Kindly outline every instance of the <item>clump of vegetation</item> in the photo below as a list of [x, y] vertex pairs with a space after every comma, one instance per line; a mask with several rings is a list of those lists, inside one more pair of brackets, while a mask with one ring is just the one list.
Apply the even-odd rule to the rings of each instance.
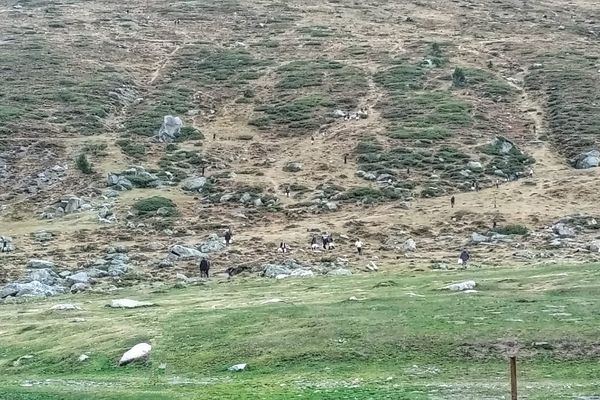
[[146, 153], [146, 146], [142, 143], [135, 143], [129, 139], [120, 139], [115, 143], [120, 147], [124, 154], [134, 158], [139, 159], [144, 157]]
[[548, 121], [549, 139], [555, 143], [558, 150], [570, 159], [584, 151], [600, 147], [600, 103], [597, 96], [600, 91], [600, 79], [597, 72], [597, 59], [583, 54], [550, 54], [538, 60], [538, 66], [530, 68], [529, 73], [525, 79], [525, 85], [528, 90], [537, 91], [544, 94], [547, 99], [546, 106]]
[[458, 67], [456, 67], [453, 72], [452, 75], [452, 81], [454, 86], [457, 87], [464, 87], [467, 83], [467, 79], [465, 74], [462, 68]]
[[[176, 55], [176, 60], [170, 64], [171, 71], [163, 75], [152, 93], [147, 96], [147, 100], [133, 107], [131, 111], [132, 117], [126, 121], [127, 132], [145, 136], [154, 136], [158, 130], [165, 115], [182, 115], [195, 107], [193, 94], [204, 89], [210, 89], [218, 87], [220, 99], [225, 100], [239, 96], [240, 91], [246, 90], [250, 81], [258, 79], [262, 74], [269, 61], [256, 59], [250, 52], [239, 49], [228, 49], [216, 48], [204, 45], [192, 45], [183, 47]], [[199, 135], [190, 131], [191, 136], [185, 136], [183, 140], [201, 138]]]
[[133, 207], [142, 217], [147, 215], [156, 213], [159, 209], [164, 208], [169, 210], [169, 215], [174, 215], [177, 211], [177, 207], [175, 203], [170, 199], [160, 196], [155, 196], [143, 199], [136, 202]]
[[349, 66], [336, 61], [322, 59], [310, 61], [295, 61], [280, 67], [277, 71], [277, 81], [273, 97], [254, 109], [260, 114], [250, 121], [251, 125], [264, 129], [282, 129], [281, 134], [292, 135], [305, 134], [332, 120], [328, 116], [336, 109], [348, 110], [355, 109], [358, 105], [358, 98], [366, 93], [368, 85], [364, 72], [358, 68]]
[[191, 127], [182, 127], [179, 135], [176, 139], [175, 141], [178, 142], [183, 142], [189, 140], [202, 140], [205, 138], [204, 136], [200, 131], [195, 128]]
[[529, 231], [527, 227], [522, 225], [515, 224], [513, 225], [508, 225], [501, 227], [496, 227], [493, 231], [499, 234], [506, 235], [527, 235]]
[[517, 92], [514, 88], [504, 81], [496, 77], [494, 74], [484, 70], [472, 68], [456, 68], [455, 73], [460, 69], [462, 76], [462, 83], [458, 84], [454, 81], [454, 73], [453, 76], [453, 81], [457, 87], [467, 87], [474, 90], [483, 96], [499, 102], [505, 102], [512, 98]]
[[76, 165], [79, 170], [85, 174], [92, 174], [93, 172], [93, 168], [85, 153], [81, 153], [77, 158], [76, 161]]

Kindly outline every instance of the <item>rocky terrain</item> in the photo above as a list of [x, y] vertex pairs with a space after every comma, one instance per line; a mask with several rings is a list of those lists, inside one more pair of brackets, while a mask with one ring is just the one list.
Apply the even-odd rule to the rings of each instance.
[[[209, 256], [213, 275], [283, 276], [456, 268], [457, 253], [466, 246], [479, 266], [591, 261], [600, 259], [595, 185], [599, 158], [597, 89], [599, 85], [598, 11], [589, 0], [568, 3], [507, 0], [481, 4], [469, 1], [348, 4], [333, 2], [286, 3], [230, 1], [217, 4], [203, 0], [192, 3], [86, 4], [84, 13], [77, 1], [3, 3], [0, 44], [4, 57], [0, 113], [0, 268], [1, 298], [93, 290], [100, 291], [155, 282], [178, 283], [178, 274], [196, 277], [198, 258]], [[334, 236], [336, 250], [311, 252], [309, 242], [326, 231]], [[365, 243], [365, 256], [357, 257], [353, 244], [358, 237]], [[235, 238], [231, 246], [224, 245], [224, 230], [231, 229]], [[281, 241], [290, 244], [290, 253], [277, 253]], [[28, 54], [28, 64], [19, 63], [21, 54]], [[456, 196], [456, 207], [450, 208], [450, 196]]]

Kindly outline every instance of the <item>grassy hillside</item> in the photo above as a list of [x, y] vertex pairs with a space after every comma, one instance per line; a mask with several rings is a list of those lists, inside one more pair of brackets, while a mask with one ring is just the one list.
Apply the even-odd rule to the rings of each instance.
[[[118, 294], [156, 302], [157, 307], [135, 310], [116, 310], [103, 307], [113, 296], [88, 295], [74, 299], [54, 299], [0, 307], [2, 322], [0, 352], [0, 399], [242, 399], [246, 398], [279, 399], [299, 398], [320, 399], [459, 399], [504, 398], [507, 392], [507, 349], [518, 349], [522, 398], [535, 399], [561, 399], [597, 393], [597, 309], [599, 265], [559, 266], [518, 270], [502, 268], [454, 273], [383, 274], [333, 279], [213, 281], [184, 289], [158, 289]], [[145, 365], [115, 366], [123, 351], [143, 340], [153, 345], [150, 361]], [[438, 290], [446, 284], [472, 278], [479, 283], [476, 293], [458, 293]], [[49, 312], [51, 304], [76, 300], [82, 311]], [[249, 370], [238, 373], [227, 372], [228, 366], [248, 362]], [[90, 357], [86, 362], [77, 361], [84, 352]]]

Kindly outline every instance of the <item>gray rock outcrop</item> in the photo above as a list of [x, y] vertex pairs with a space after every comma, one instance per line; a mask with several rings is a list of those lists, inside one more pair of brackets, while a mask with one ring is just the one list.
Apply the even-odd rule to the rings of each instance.
[[218, 235], [213, 233], [209, 235], [209, 238], [198, 246], [201, 253], [212, 253], [222, 251], [226, 246], [223, 239], [218, 236]]
[[201, 258], [206, 256], [206, 254], [194, 248], [181, 245], [175, 245], [171, 247], [170, 252], [172, 254], [183, 260], [194, 259]]
[[178, 117], [168, 115], [163, 117], [163, 122], [159, 130], [158, 137], [159, 142], [171, 142], [177, 138], [180, 134], [181, 129], [183, 126], [182, 120]]
[[303, 169], [303, 164], [298, 162], [289, 162], [283, 167], [283, 171], [285, 172], [289, 172], [293, 173], [302, 171]]
[[199, 191], [206, 185], [207, 179], [204, 177], [191, 177], [193, 178], [188, 178], [183, 181], [182, 184], [182, 189], [188, 191]]
[[580, 169], [586, 169], [598, 167], [600, 163], [600, 151], [596, 150], [589, 150], [591, 151], [584, 152], [580, 154], [573, 160], [573, 164], [575, 168]]
[[36, 259], [30, 259], [27, 265], [28, 268], [35, 269], [53, 269], [55, 268], [55, 264], [51, 261]]

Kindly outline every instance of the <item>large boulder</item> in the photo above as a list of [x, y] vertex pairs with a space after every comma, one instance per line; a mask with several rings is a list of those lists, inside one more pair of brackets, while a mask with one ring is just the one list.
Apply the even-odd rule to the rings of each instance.
[[445, 289], [453, 291], [457, 291], [474, 290], [476, 286], [476, 282], [472, 280], [468, 280], [470, 281], [466, 281], [449, 285], [444, 288]]
[[65, 288], [61, 286], [50, 286], [37, 281], [34, 281], [26, 283], [12, 283], [5, 286], [0, 292], [0, 298], [11, 296], [22, 297], [20, 296], [42, 297], [51, 296], [64, 293], [65, 292]]
[[580, 154], [573, 160], [573, 164], [575, 168], [580, 169], [586, 169], [591, 168], [598, 167], [600, 163], [600, 151], [596, 150], [591, 150]]
[[213, 233], [214, 234], [210, 234], [208, 240], [202, 243], [198, 246], [199, 250], [203, 253], [210, 253], [222, 251], [226, 246], [223, 239], [219, 238], [218, 235]]
[[283, 167], [283, 171], [288, 172], [293, 172], [291, 173], [298, 172], [299, 172], [303, 170], [303, 164], [298, 162], [289, 162]]
[[125, 353], [124, 353], [119, 362], [120, 366], [128, 364], [132, 362], [143, 360], [147, 360], [151, 350], [151, 345], [147, 343], [141, 343], [136, 345], [129, 350]]
[[502, 155], [506, 155], [510, 153], [513, 149], [514, 148], [516, 148], [514, 144], [510, 141], [507, 139], [503, 137], [497, 137], [492, 144], [494, 148], [496, 148], [498, 153]]
[[343, 268], [338, 268], [327, 272], [327, 276], [348, 276], [352, 275], [352, 272], [350, 270]]
[[43, 284], [48, 285], [54, 285], [60, 277], [52, 270], [47, 268], [40, 269], [31, 271], [29, 275], [25, 278], [25, 282], [30, 282], [37, 281]]
[[35, 269], [53, 269], [56, 265], [51, 261], [36, 259], [30, 259], [27, 265], [28, 268]]
[[591, 241], [593, 242], [589, 243], [588, 248], [590, 252], [596, 253], [600, 252], [600, 241], [596, 240], [597, 241]]
[[178, 137], [183, 126], [182, 120], [178, 117], [168, 115], [163, 118], [163, 122], [161, 126], [159, 131], [158, 136], [159, 141], [164, 142], [170, 142], [174, 140]]
[[79, 272], [74, 274], [67, 277], [67, 282], [68, 280], [69, 285], [73, 285], [77, 283], [88, 284], [90, 283], [90, 278], [87, 272]]
[[202, 189], [205, 185], [207, 181], [208, 180], [204, 177], [193, 177], [185, 179], [182, 183], [182, 188], [187, 191], [198, 191]]
[[483, 169], [482, 163], [474, 161], [469, 161], [467, 165], [467, 168], [472, 171], [479, 171]]
[[293, 272], [292, 271], [291, 269], [284, 265], [274, 264], [264, 264], [263, 269], [262, 276], [269, 278], [276, 278], [277, 276], [284, 275], [289, 275]]
[[552, 228], [552, 229], [554, 233], [562, 238], [566, 238], [575, 237], [576, 234], [575, 229], [563, 223], [556, 223]]
[[487, 236], [474, 232], [471, 236], [471, 242], [475, 244], [489, 242], [490, 240], [491, 239]]
[[83, 204], [83, 200], [77, 197], [71, 197], [63, 201], [67, 204], [64, 205], [64, 212], [67, 213], [72, 213], [80, 209]]
[[111, 303], [106, 305], [107, 307], [114, 308], [125, 308], [130, 309], [135, 308], [150, 307], [156, 304], [149, 302], [145, 302], [129, 299], [117, 299], [111, 301]]
[[6, 252], [6, 253], [14, 251], [15, 249], [12, 238], [7, 236], [0, 236], [0, 252]]
[[206, 257], [206, 254], [194, 248], [184, 246], [180, 245], [175, 245], [170, 248], [170, 253], [184, 260], [189, 259], [195, 259], [199, 258]]
[[414, 252], [417, 250], [417, 246], [415, 241], [413, 239], [409, 239], [405, 241], [402, 247], [402, 249], [405, 253], [408, 252]]

